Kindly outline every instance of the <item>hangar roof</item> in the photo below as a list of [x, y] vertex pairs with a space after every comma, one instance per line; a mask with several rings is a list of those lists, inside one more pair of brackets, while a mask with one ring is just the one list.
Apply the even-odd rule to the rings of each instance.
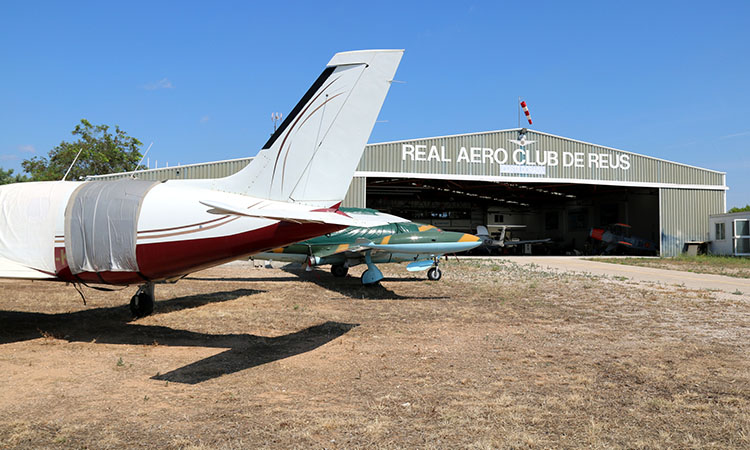
[[[534, 130], [527, 130], [524, 143], [519, 140], [519, 128], [511, 129], [433, 137], [368, 144], [355, 173], [359, 177], [413, 178], [512, 183], [560, 183], [644, 187], [726, 190], [725, 173], [580, 141]], [[138, 178], [150, 180], [197, 178], [216, 178], [231, 175], [249, 163], [253, 158], [237, 159], [138, 171]], [[130, 176], [132, 172], [91, 177], [97, 179], [114, 179]]]
[[520, 128], [379, 143], [368, 145], [357, 169], [356, 176], [420, 178], [532, 183], [541, 182], [639, 186], [726, 190], [725, 173], [584, 142], [533, 130], [527, 130], [524, 141], [519, 139]]

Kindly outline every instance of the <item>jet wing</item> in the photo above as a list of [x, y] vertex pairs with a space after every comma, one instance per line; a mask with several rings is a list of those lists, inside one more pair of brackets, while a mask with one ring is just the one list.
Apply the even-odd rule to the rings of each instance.
[[240, 206], [236, 206], [216, 201], [200, 201], [200, 203], [211, 208], [210, 212], [220, 214], [227, 214], [297, 223], [322, 223], [349, 226], [356, 225], [356, 221], [341, 211], [332, 209], [310, 209], [303, 205], [280, 203], [282, 202], [268, 202], [270, 207], [246, 208]]
[[341, 243], [343, 244], [319, 245], [315, 245], [311, 246], [310, 252], [312, 256], [321, 258], [344, 253], [352, 254], [367, 250], [359, 244], [351, 244]]
[[56, 276], [34, 269], [0, 256], [0, 278], [38, 279], [55, 279]]

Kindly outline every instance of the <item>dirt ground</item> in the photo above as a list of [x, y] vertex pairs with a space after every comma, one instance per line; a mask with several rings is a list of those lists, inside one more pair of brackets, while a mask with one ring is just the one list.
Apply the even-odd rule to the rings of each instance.
[[324, 270], [305, 272], [258, 268], [236, 263], [196, 273], [174, 285], [158, 285], [155, 315], [131, 321], [127, 304], [135, 288], [106, 293], [85, 288], [87, 307], [71, 285], [0, 280], [0, 448], [358, 448], [517, 448], [521, 447], [750, 448], [750, 296], [642, 284], [629, 280], [554, 273], [505, 261], [449, 261], [440, 282], [430, 282], [395, 265], [382, 265], [386, 278], [379, 287], [365, 288], [358, 282], [362, 267], [353, 268], [346, 279], [336, 279]]

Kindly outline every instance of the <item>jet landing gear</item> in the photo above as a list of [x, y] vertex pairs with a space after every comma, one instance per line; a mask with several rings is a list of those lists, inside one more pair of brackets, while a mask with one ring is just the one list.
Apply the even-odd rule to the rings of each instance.
[[130, 307], [131, 312], [134, 318], [146, 317], [152, 313], [154, 308], [154, 283], [147, 283], [140, 286], [135, 295], [131, 298]]
[[439, 268], [439, 257], [435, 257], [433, 266], [428, 270], [427, 275], [428, 280], [432, 281], [436, 281], [440, 280], [442, 276], [442, 272]]
[[336, 265], [332, 265], [331, 268], [331, 272], [334, 277], [344, 277], [347, 275], [348, 271], [348, 267], [342, 264], [338, 264]]
[[362, 274], [361, 279], [363, 285], [367, 286], [371, 286], [375, 285], [384, 278], [382, 273], [373, 263], [371, 259], [370, 250], [365, 252], [365, 261], [367, 265], [368, 269]]

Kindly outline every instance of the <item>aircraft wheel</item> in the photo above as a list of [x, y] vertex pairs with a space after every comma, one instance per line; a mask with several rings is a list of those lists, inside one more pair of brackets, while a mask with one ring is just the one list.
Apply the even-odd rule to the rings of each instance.
[[336, 277], [344, 277], [346, 276], [348, 272], [348, 268], [343, 265], [332, 265], [331, 268], [331, 273]]
[[427, 273], [427, 278], [432, 281], [437, 281], [441, 279], [442, 275], [442, 274], [441, 270], [437, 267], [432, 267], [434, 268], [429, 269]]
[[363, 286], [368, 287], [378, 286], [380, 283], [380, 281], [371, 282], [369, 283], [365, 283], [367, 273], [369, 272], [369, 268], [363, 272], [361, 276], [362, 284]]
[[365, 278], [366, 280], [366, 275], [369, 271], [369, 268], [362, 273], [361, 278], [363, 286], [367, 286], [371, 285], [371, 283], [369, 284], [364, 282]]
[[134, 318], [146, 317], [152, 313], [154, 308], [154, 297], [145, 292], [139, 292], [131, 298], [130, 305], [130, 309], [132, 314]]

